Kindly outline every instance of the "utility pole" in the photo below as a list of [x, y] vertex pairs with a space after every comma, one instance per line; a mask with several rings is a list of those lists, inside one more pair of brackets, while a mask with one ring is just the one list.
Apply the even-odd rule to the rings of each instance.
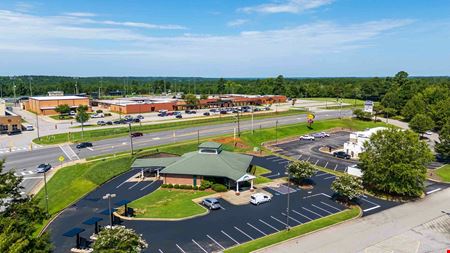
[[40, 140], [39, 125], [39, 120], [38, 113], [37, 111], [35, 112], [36, 118], [36, 127], [38, 140]]
[[197, 145], [200, 145], [200, 130], [197, 130]]
[[101, 91], [103, 79], [103, 77], [100, 77], [100, 85], [98, 95], [99, 100], [101, 97]]
[[74, 77], [75, 81], [75, 94], [79, 94], [78, 85], [78, 77]]
[[240, 136], [240, 117], [239, 113], [240, 114], [238, 110], [236, 118], [237, 120], [237, 134], [239, 138]]
[[33, 95], [32, 90], [32, 82], [33, 78], [34, 77], [30, 76], [27, 78], [29, 79], [29, 83], [30, 97], [34, 96]]
[[131, 123], [129, 123], [129, 131], [130, 141], [131, 151], [131, 155], [135, 154], [134, 153], [133, 146], [133, 138], [131, 130], [132, 130], [131, 127]]
[[254, 132], [254, 106], [252, 106], [251, 109], [251, 114], [252, 112], [251, 117], [252, 115], [251, 119], [251, 123], [252, 135]]
[[11, 79], [13, 83], [13, 89], [14, 101], [14, 105], [16, 105], [16, 89], [15, 80], [15, 76], [11, 76], [13, 77], [10, 77], [10, 81]]
[[275, 136], [276, 134], [275, 138], [276, 136], [276, 143], [278, 143], [278, 132], [277, 134], [278, 126], [278, 120], [276, 120], [275, 125], [276, 125], [276, 129], [275, 129], [276, 131]]

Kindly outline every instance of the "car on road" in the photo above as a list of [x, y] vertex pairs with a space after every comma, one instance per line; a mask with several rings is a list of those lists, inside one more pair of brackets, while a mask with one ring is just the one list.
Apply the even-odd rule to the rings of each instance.
[[106, 125], [113, 125], [113, 122], [112, 121], [108, 121], [107, 120]]
[[97, 125], [102, 126], [106, 125], [106, 122], [101, 120], [102, 121], [97, 121]]
[[333, 153], [333, 156], [338, 158], [345, 159], [350, 159], [351, 157], [350, 155], [343, 151], [337, 151]]
[[329, 134], [324, 132], [319, 132], [321, 133], [316, 133], [312, 134], [313, 137], [318, 138], [323, 138], [331, 136]]
[[311, 135], [302, 135], [304, 136], [300, 136], [299, 139], [300, 140], [307, 140], [314, 141], [315, 139], [315, 137]]
[[90, 147], [93, 147], [93, 144], [89, 142], [83, 142], [76, 145], [77, 150], [78, 149]]
[[251, 195], [250, 199], [250, 203], [255, 204], [253, 205], [258, 205], [262, 203], [269, 202], [271, 201], [271, 197], [269, 195], [262, 193], [256, 193], [252, 195]]
[[24, 129], [27, 131], [33, 131], [34, 129], [32, 125], [26, 124], [28, 125], [24, 125]]
[[92, 118], [103, 118], [104, 116], [104, 114], [102, 113], [94, 113], [96, 114], [92, 114], [91, 117]]
[[44, 173], [51, 169], [52, 167], [51, 165], [47, 163], [48, 164], [41, 164], [36, 168], [36, 172], [39, 173]]
[[210, 116], [210, 113], [208, 112], [204, 112], [203, 115], [206, 116]]
[[141, 115], [137, 115], [136, 118], [141, 120], [145, 118]]
[[178, 119], [179, 119], [183, 118], [181, 114], [177, 114], [175, 117]]
[[202, 205], [210, 209], [211, 210], [220, 209], [220, 207], [221, 207], [219, 202], [218, 199], [214, 198], [205, 198], [204, 200], [203, 198]]
[[221, 109], [220, 114], [227, 114], [227, 111], [226, 110], [222, 110]]
[[143, 136], [143, 133], [139, 132], [133, 132], [135, 133], [131, 133], [131, 137], [135, 138], [133, 137], [139, 137]]

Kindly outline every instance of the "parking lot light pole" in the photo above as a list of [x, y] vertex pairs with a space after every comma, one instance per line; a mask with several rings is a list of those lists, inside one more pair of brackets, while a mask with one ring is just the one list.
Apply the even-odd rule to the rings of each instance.
[[106, 199], [108, 199], [108, 206], [109, 210], [108, 211], [110, 218], [110, 226], [112, 229], [113, 220], [111, 208], [111, 198], [115, 198], [116, 196], [116, 194], [111, 194], [109, 193], [105, 195], [101, 198]]
[[275, 123], [276, 127], [275, 131], [276, 133], [275, 132], [276, 137], [275, 135], [276, 139], [275, 137], [276, 140], [276, 143], [278, 143], [278, 132], [277, 134], [278, 128], [278, 121], [277, 119]]
[[286, 167], [288, 171], [288, 176], [287, 181], [288, 179], [287, 200], [286, 217], [286, 230], [289, 231], [290, 229], [289, 222], [289, 218], [290, 202], [290, 169], [289, 171], [288, 166], [286, 166]]
[[36, 118], [36, 127], [38, 140], [40, 140], [39, 125], [39, 120], [38, 113], [37, 111], [35, 112]]
[[131, 155], [135, 154], [134, 153], [133, 146], [133, 138], [131, 130], [131, 123], [129, 123], [129, 131], [130, 141], [131, 151]]

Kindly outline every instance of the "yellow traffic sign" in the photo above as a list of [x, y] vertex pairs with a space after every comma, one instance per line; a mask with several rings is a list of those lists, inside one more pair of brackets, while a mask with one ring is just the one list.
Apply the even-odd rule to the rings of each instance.
[[65, 157], [63, 156], [61, 156], [57, 159], [61, 162], [63, 162], [65, 159]]
[[311, 120], [315, 118], [315, 115], [313, 114], [308, 114], [307, 117], [307, 119]]

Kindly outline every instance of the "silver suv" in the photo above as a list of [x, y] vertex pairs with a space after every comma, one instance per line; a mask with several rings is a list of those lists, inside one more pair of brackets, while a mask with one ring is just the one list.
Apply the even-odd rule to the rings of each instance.
[[221, 207], [219, 201], [217, 199], [213, 198], [205, 198], [207, 199], [203, 199], [202, 204], [203, 205], [211, 210], [214, 209], [219, 209]]

